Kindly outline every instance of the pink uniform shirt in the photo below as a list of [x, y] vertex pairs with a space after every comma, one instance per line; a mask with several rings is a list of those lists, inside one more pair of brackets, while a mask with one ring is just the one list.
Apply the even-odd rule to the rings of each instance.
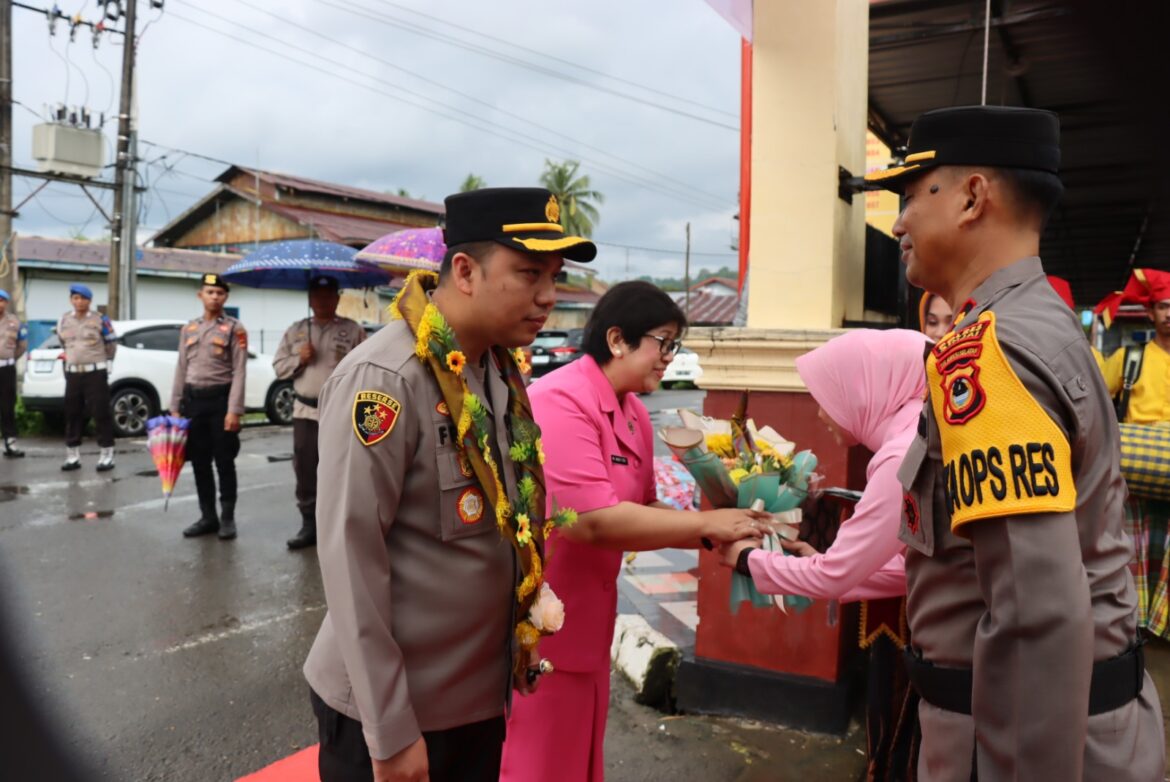
[[[595, 360], [587, 355], [537, 381], [529, 390], [535, 419], [542, 430], [548, 506], [571, 507], [580, 514], [617, 505], [624, 501], [647, 505], [657, 500], [653, 466], [653, 441], [649, 414], [635, 393], [625, 394], [621, 401]], [[558, 633], [541, 641], [541, 654], [561, 670], [582, 672], [608, 668], [617, 604], [616, 584], [623, 552], [574, 542], [554, 531], [548, 543], [546, 579], [565, 605], [565, 624]]]

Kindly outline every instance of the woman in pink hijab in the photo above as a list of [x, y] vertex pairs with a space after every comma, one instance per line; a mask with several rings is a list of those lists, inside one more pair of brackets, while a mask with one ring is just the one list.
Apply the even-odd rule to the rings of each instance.
[[[904, 546], [898, 539], [904, 493], [896, 474], [915, 435], [925, 396], [924, 353], [930, 341], [921, 333], [907, 330], [859, 330], [842, 335], [796, 360], [796, 369], [819, 406], [819, 416], [842, 446], [864, 445], [874, 454], [867, 467], [867, 485], [850, 518], [842, 523], [833, 544], [822, 554], [805, 542], [783, 543], [786, 550], [799, 556], [760, 551], [756, 541], [744, 541], [724, 547], [725, 563], [750, 576], [760, 592], [850, 601], [905, 597]], [[904, 606], [892, 605], [892, 618], [862, 644], [871, 648], [870, 687], [867, 720], [869, 744], [869, 779], [913, 779], [916, 707], [905, 709], [907, 687], [899, 649], [905, 642]]]

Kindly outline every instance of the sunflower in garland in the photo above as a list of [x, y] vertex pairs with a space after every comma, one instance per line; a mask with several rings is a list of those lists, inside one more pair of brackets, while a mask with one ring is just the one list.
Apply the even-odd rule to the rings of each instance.
[[457, 375], [461, 375], [466, 363], [466, 357], [461, 351], [455, 350], [449, 352], [446, 357], [446, 367]]

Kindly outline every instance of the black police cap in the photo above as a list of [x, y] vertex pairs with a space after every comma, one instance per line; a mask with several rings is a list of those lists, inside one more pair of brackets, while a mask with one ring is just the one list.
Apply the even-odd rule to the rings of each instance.
[[1058, 175], [1061, 158], [1059, 117], [1053, 112], [1028, 108], [973, 106], [940, 109], [924, 113], [916, 119], [911, 128], [907, 153], [901, 165], [867, 174], [865, 180], [900, 194], [908, 182], [933, 168], [941, 166], [973, 166], [1036, 170]]
[[218, 287], [222, 289], [226, 292], [230, 291], [230, 287], [226, 280], [219, 274], [211, 273], [206, 273], [201, 276], [201, 286], [207, 286]]
[[449, 196], [445, 199], [446, 217], [443, 241], [450, 247], [471, 242], [494, 241], [521, 252], [537, 254], [553, 253], [574, 261], [587, 262], [596, 258], [596, 246], [584, 237], [566, 235], [559, 222], [561, 206], [555, 196], [545, 188], [487, 188]]

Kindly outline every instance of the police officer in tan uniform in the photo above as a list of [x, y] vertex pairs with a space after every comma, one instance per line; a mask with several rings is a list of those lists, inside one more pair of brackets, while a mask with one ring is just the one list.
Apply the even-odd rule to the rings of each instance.
[[[247, 334], [243, 324], [223, 312], [229, 293], [229, 285], [219, 274], [203, 274], [198, 295], [204, 307], [203, 316], [189, 322], [180, 332], [179, 357], [173, 382], [170, 409], [190, 420], [186, 455], [192, 465], [201, 513], [201, 518], [183, 531], [185, 538], [215, 533], [222, 541], [236, 538], [235, 508], [237, 499], [237, 479], [234, 461], [240, 450], [239, 433], [244, 412], [247, 351]], [[215, 501], [216, 487], [212, 467], [213, 462], [218, 476], [222, 515], [217, 514]]]
[[[416, 355], [416, 337], [406, 319], [393, 320], [343, 359], [320, 391], [318, 551], [328, 611], [304, 668], [321, 733], [320, 768], [322, 781], [428, 779], [434, 782], [497, 782], [507, 703], [512, 686], [524, 691], [532, 686], [525, 676], [512, 677], [513, 623], [518, 569], [511, 545], [502, 538], [475, 472], [460, 459], [456, 429], [435, 374]], [[555, 304], [555, 279], [566, 259], [590, 261], [596, 246], [583, 238], [563, 235], [555, 197], [542, 188], [497, 188], [450, 196], [446, 201], [446, 256], [431, 301], [448, 322], [466, 360], [462, 371], [471, 392], [482, 400], [501, 478], [511, 492], [518, 481], [509, 455], [509, 388], [490, 348], [529, 345]]]
[[930, 111], [914, 123], [904, 164], [869, 177], [905, 198], [895, 229], [910, 282], [944, 297], [958, 315], [955, 326], [926, 355], [929, 401], [900, 475], [906, 491], [901, 537], [907, 544], [908, 613], [914, 648], [907, 651], [910, 677], [921, 696], [922, 745], [918, 769], [921, 780], [1162, 780], [1164, 771], [1164, 744], [1158, 694], [1144, 667], [1130, 559], [1134, 550], [1123, 529], [1124, 482], [1119, 471], [1119, 433], [1108, 394], [1077, 320], [1046, 279], [1038, 254], [1042, 228], [1061, 193], [1059, 119], [1051, 112], [1001, 107], [972, 107]]
[[4, 452], [5, 458], [19, 458], [25, 456], [24, 452], [16, 447], [17, 428], [15, 414], [15, 408], [17, 387], [16, 362], [27, 351], [28, 335], [27, 328], [15, 314], [8, 312], [10, 297], [7, 291], [0, 289], [0, 434], [3, 438]]
[[327, 276], [317, 276], [310, 281], [309, 300], [313, 316], [294, 323], [285, 333], [273, 361], [277, 376], [282, 379], [294, 378], [293, 441], [294, 445], [293, 466], [296, 479], [296, 499], [302, 522], [300, 531], [286, 543], [288, 548], [294, 550], [316, 545], [316, 519], [315, 510], [317, 493], [319, 393], [325, 381], [345, 355], [363, 341], [365, 332], [358, 322], [335, 315], [340, 298], [337, 279]]
[[65, 352], [65, 395], [64, 400], [66, 459], [61, 468], [64, 472], [80, 468], [80, 447], [87, 414], [94, 417], [100, 454], [96, 469], [104, 472], [114, 468], [114, 439], [108, 380], [108, 373], [117, 348], [116, 335], [108, 317], [90, 309], [94, 294], [86, 285], [75, 284], [70, 287], [70, 298], [73, 309], [62, 316], [57, 325], [57, 333]]

